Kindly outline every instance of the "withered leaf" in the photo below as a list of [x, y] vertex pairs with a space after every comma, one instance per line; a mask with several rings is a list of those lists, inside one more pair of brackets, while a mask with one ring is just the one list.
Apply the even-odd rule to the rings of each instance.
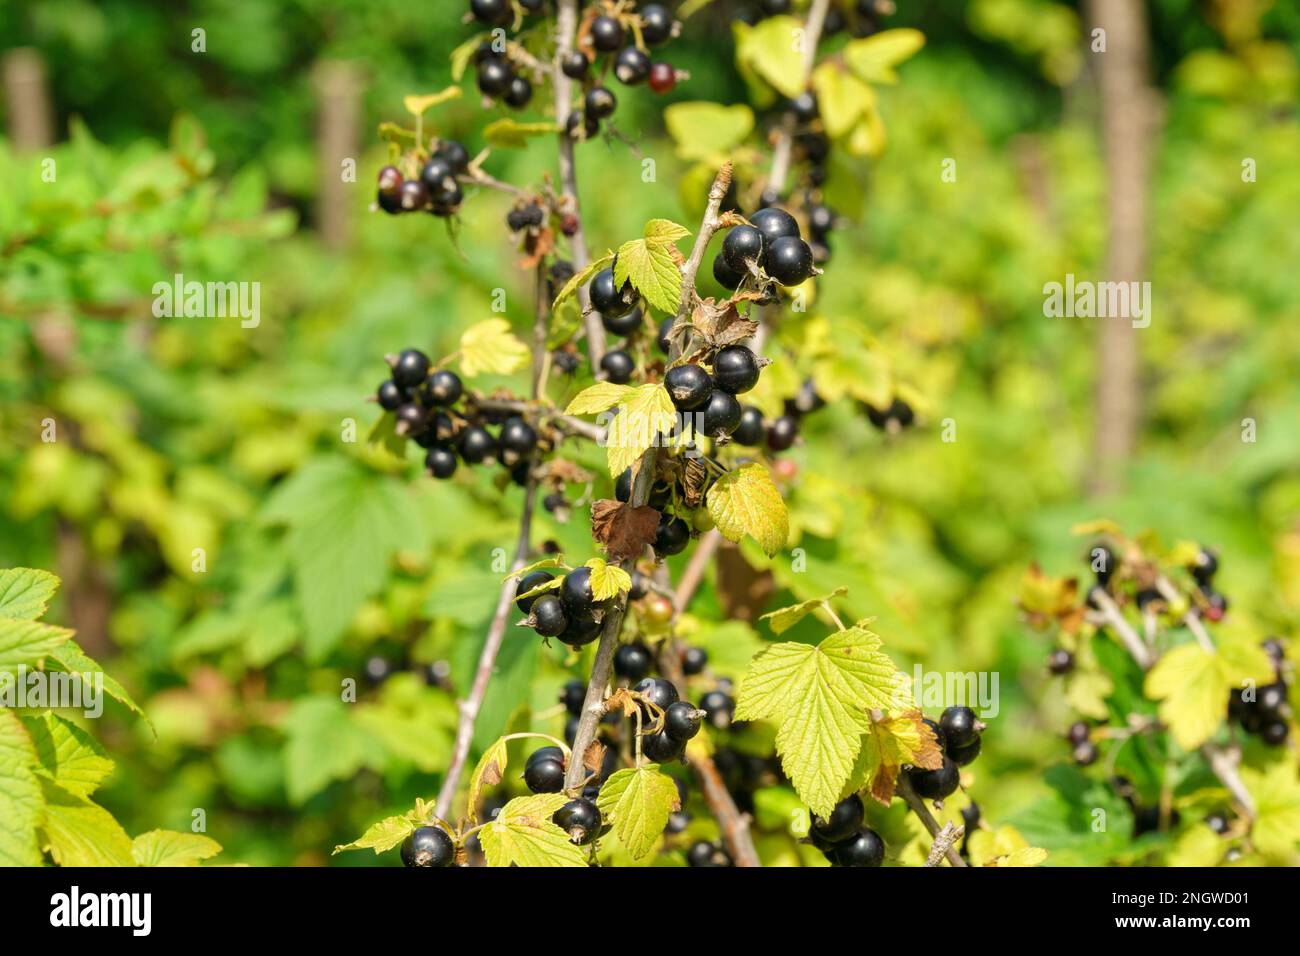
[[627, 503], [602, 498], [592, 504], [592, 538], [604, 547], [610, 559], [616, 561], [639, 556], [647, 545], [653, 542], [660, 518], [660, 512], [648, 506], [633, 507]]
[[598, 740], [592, 740], [584, 753], [583, 760], [583, 764], [586, 770], [591, 773], [595, 773], [602, 767], [604, 759], [605, 749], [604, 745]]

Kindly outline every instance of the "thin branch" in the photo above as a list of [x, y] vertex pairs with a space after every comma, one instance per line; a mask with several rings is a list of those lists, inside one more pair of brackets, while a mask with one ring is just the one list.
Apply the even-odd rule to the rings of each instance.
[[1119, 608], [1111, 597], [1101, 587], [1096, 587], [1089, 594], [1106, 623], [1110, 625], [1135, 661], [1144, 670], [1148, 670], [1154, 665], [1155, 661], [1147, 644], [1123, 616]]
[[[900, 774], [896, 785], [895, 792], [919, 818], [929, 833], [937, 840], [942, 830], [923, 800], [913, 790], [905, 774]], [[967, 863], [950, 843], [944, 851], [944, 855], [952, 867], [966, 867]]]
[[712, 528], [698, 542], [696, 548], [679, 581], [673, 599], [674, 613], [680, 615], [689, 605], [702, 581], [706, 569], [715, 560], [722, 538], [717, 528]]
[[[816, 60], [816, 53], [831, 0], [813, 0], [804, 27], [802, 42], [802, 86], [807, 88]], [[792, 115], [787, 114], [783, 119], [773, 150], [773, 161], [767, 187], [774, 190], [779, 195], [784, 192], [791, 162], [795, 121]]]
[[963, 836], [965, 832], [965, 828], [949, 822], [943, 828], [935, 837], [932, 846], [925, 863], [926, 867], [938, 867], [947, 854]]

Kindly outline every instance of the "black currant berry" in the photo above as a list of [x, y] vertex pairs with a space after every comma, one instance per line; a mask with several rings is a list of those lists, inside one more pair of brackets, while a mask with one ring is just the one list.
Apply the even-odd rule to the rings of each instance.
[[763, 265], [766, 240], [763, 233], [755, 227], [741, 224], [734, 227], [727, 233], [722, 245], [721, 256], [726, 266], [735, 274], [743, 276], [749, 272], [750, 261]]
[[445, 182], [450, 179], [454, 184], [454, 171], [450, 162], [447, 158], [435, 155], [422, 168], [420, 178], [431, 197], [443, 190]]
[[477, 85], [481, 92], [488, 97], [498, 97], [506, 93], [509, 89], [514, 76], [510, 66], [504, 59], [493, 57], [480, 63], [477, 70]]
[[[570, 138], [579, 139], [592, 139], [599, 131], [599, 120], [595, 117], [589, 116], [582, 110], [574, 110], [570, 114], [566, 123], [566, 133]], [[581, 136], [578, 134], [581, 129]]]
[[734, 708], [734, 701], [727, 693], [719, 689], [715, 689], [703, 695], [699, 704], [699, 709], [704, 710], [708, 721], [712, 726], [718, 729], [725, 729], [731, 725]]
[[959, 767], [967, 766], [978, 757], [981, 749], [981, 739], [977, 736], [973, 743], [961, 748], [949, 746], [946, 750], [947, 756]]
[[667, 356], [670, 352], [670, 342], [669, 335], [675, 322], [674, 317], [668, 317], [663, 320], [660, 325], [658, 330], [656, 344], [663, 355]]
[[1259, 736], [1264, 743], [1270, 746], [1279, 746], [1285, 742], [1289, 733], [1289, 726], [1284, 720], [1271, 720], [1263, 723], [1259, 732]]
[[1208, 585], [1218, 569], [1219, 565], [1217, 554], [1211, 550], [1202, 548], [1189, 570], [1200, 585]]
[[767, 446], [773, 451], [783, 451], [792, 447], [799, 433], [799, 419], [790, 415], [784, 415], [772, 421], [767, 431]]
[[409, 388], [422, 384], [425, 380], [430, 368], [430, 361], [424, 353], [416, 349], [407, 349], [400, 352], [392, 367], [393, 379], [400, 387]]
[[716, 282], [729, 292], [737, 289], [743, 281], [747, 273], [733, 270], [726, 262], [721, 253], [713, 261], [713, 275]]
[[595, 18], [591, 23], [589, 33], [593, 44], [596, 50], [602, 52], [613, 52], [620, 49], [624, 44], [626, 32], [622, 23], [614, 17], [602, 15]]
[[761, 372], [755, 354], [748, 348], [742, 345], [732, 345], [720, 350], [714, 358], [713, 378], [719, 388], [734, 395], [750, 391], [757, 383]]
[[587, 686], [580, 680], [572, 679], [565, 684], [561, 692], [560, 699], [569, 714], [575, 716], [580, 716], [585, 699]]
[[681, 665], [683, 673], [687, 676], [693, 676], [702, 673], [707, 665], [708, 659], [707, 653], [702, 647], [688, 646], [683, 651], [681, 657]]
[[454, 140], [440, 140], [436, 155], [443, 157], [451, 166], [454, 174], [464, 173], [468, 168], [470, 157], [464, 145]]
[[543, 761], [554, 761], [564, 763], [564, 752], [560, 747], [551, 745], [540, 748], [530, 753], [525, 762], [525, 768], [534, 765]]
[[1229, 822], [1226, 816], [1221, 813], [1212, 813], [1205, 818], [1206, 825], [1216, 834], [1223, 835], [1229, 828]]
[[576, 352], [568, 350], [556, 350], [551, 356], [553, 365], [558, 372], [565, 375], [572, 375], [578, 368], [580, 364], [580, 358]]
[[575, 649], [587, 645], [600, 636], [601, 625], [592, 618], [575, 617], [571, 616], [568, 628], [558, 637], [561, 642]]
[[450, 478], [456, 470], [458, 461], [454, 452], [447, 448], [441, 447], [433, 447], [428, 450], [425, 460], [426, 469], [430, 475], [440, 480]]
[[537, 433], [522, 417], [512, 416], [502, 426], [497, 442], [502, 452], [509, 452], [518, 457], [530, 455], [536, 446], [537, 442]]
[[767, 206], [758, 210], [752, 215], [748, 217], [751, 224], [764, 234], [769, 248], [772, 242], [780, 238], [791, 237], [796, 238], [800, 236], [798, 223], [793, 216], [784, 210], [773, 206]]
[[588, 91], [584, 99], [584, 110], [586, 115], [592, 119], [598, 121], [612, 115], [615, 110], [617, 103], [616, 97], [607, 87], [597, 86]]
[[573, 79], [583, 79], [591, 63], [585, 54], [576, 50], [572, 50], [565, 54], [561, 62], [562, 73]]
[[609, 382], [616, 384], [626, 384], [631, 378], [635, 370], [635, 363], [630, 354], [622, 350], [613, 350], [606, 353], [601, 359], [600, 367]]
[[475, 19], [487, 25], [503, 25], [509, 21], [511, 14], [510, 0], [471, 0], [470, 5], [471, 12]]
[[694, 737], [699, 731], [701, 724], [701, 712], [688, 702], [679, 700], [666, 708], [664, 730], [674, 740], [684, 742]]
[[1089, 740], [1084, 740], [1073, 747], [1072, 756], [1076, 764], [1083, 766], [1087, 766], [1095, 762], [1099, 754], [1096, 745]]
[[392, 166], [385, 166], [379, 171], [378, 178], [377, 201], [381, 209], [388, 213], [393, 214], [401, 211], [401, 189], [403, 178], [399, 170]]
[[585, 845], [593, 841], [599, 833], [601, 826], [601, 814], [595, 803], [585, 798], [576, 798], [563, 806], [552, 816], [552, 821], [569, 835], [571, 842], [580, 845]]
[[766, 257], [765, 270], [770, 277], [785, 286], [797, 286], [812, 275], [814, 266], [811, 247], [799, 237], [782, 237], [771, 241]]
[[632, 601], [639, 600], [644, 597], [649, 593], [649, 579], [639, 571], [633, 571], [631, 578], [631, 585], [628, 594], [628, 599]]
[[563, 789], [565, 772], [564, 763], [559, 759], [547, 758], [529, 762], [526, 766], [524, 774], [525, 783], [533, 793], [557, 793]]
[[468, 464], [479, 464], [496, 454], [497, 450], [497, 441], [487, 430], [480, 426], [474, 425], [468, 427], [462, 435], [460, 449], [463, 460]]
[[638, 11], [642, 38], [646, 44], [652, 46], [662, 43], [671, 37], [673, 19], [672, 15], [664, 5], [651, 3], [644, 6]]
[[461, 379], [455, 372], [445, 369], [435, 370], [429, 377], [425, 391], [432, 405], [445, 407], [455, 404], [463, 394], [463, 385]]
[[765, 432], [762, 411], [755, 406], [744, 406], [739, 424], [731, 436], [733, 441], [746, 446], [757, 446], [763, 442]]
[[634, 690], [662, 710], [666, 710], [670, 705], [678, 701], [679, 697], [675, 686], [668, 680], [661, 678], [646, 678], [635, 685]]
[[739, 425], [744, 410], [734, 395], [719, 388], [713, 391], [703, 409], [703, 429], [708, 436], [716, 438], [720, 435], [730, 435]]
[[655, 733], [647, 734], [641, 738], [642, 752], [646, 759], [656, 763], [667, 763], [680, 759], [685, 747], [685, 741], [672, 738], [667, 732], [662, 731]]
[[409, 401], [409, 394], [400, 386], [391, 380], [385, 380], [379, 387], [377, 391], [377, 398], [381, 407], [388, 411], [393, 411], [399, 406]]
[[415, 829], [401, 845], [400, 853], [403, 864], [407, 867], [417, 867], [426, 868], [450, 866], [455, 856], [455, 847], [451, 838], [441, 827], [431, 826], [423, 826]]
[[644, 319], [644, 313], [639, 305], [624, 314], [619, 316], [601, 315], [602, 323], [606, 330], [615, 335], [627, 337], [631, 335], [642, 326]]
[[429, 203], [428, 191], [419, 180], [407, 180], [400, 186], [398, 203], [402, 212], [411, 212], [424, 209]]
[[864, 817], [864, 807], [860, 798], [854, 793], [837, 803], [828, 817], [824, 819], [814, 815], [811, 822], [811, 831], [821, 839], [830, 843], [839, 843], [848, 839], [854, 835], [862, 824]]
[[532, 607], [531, 614], [535, 622], [534, 627], [538, 634], [549, 637], [558, 637], [567, 629], [569, 621], [559, 597], [548, 593], [538, 596]]
[[629, 502], [633, 489], [632, 473], [630, 468], [623, 471], [615, 481], [614, 492], [616, 499], [621, 502]]
[[607, 268], [597, 273], [590, 282], [589, 293], [592, 306], [605, 317], [618, 317], [626, 314], [632, 310], [636, 303], [636, 296], [627, 282], [620, 288], [615, 284], [613, 268]]
[[1070, 672], [1074, 665], [1074, 655], [1064, 648], [1057, 648], [1051, 652], [1047, 660], [1047, 668], [1052, 675], [1063, 675]]
[[689, 545], [690, 535], [690, 528], [683, 519], [666, 514], [661, 516], [656, 532], [655, 539], [653, 544], [656, 555], [662, 557], [674, 555], [682, 552]]
[[646, 80], [651, 68], [651, 62], [649, 57], [646, 53], [634, 46], [628, 46], [619, 51], [615, 58], [613, 70], [616, 78], [621, 82], [627, 85], [636, 85]]
[[833, 230], [836, 219], [836, 214], [832, 209], [824, 205], [819, 204], [811, 207], [808, 212], [810, 231], [814, 236], [822, 239]]
[[957, 765], [945, 755], [941, 769], [930, 770], [914, 767], [909, 772], [909, 779], [915, 792], [924, 799], [936, 800], [945, 798], [955, 792], [960, 782], [960, 775]]
[[697, 841], [691, 845], [687, 852], [687, 861], [689, 866], [702, 868], [709, 867], [727, 867], [732, 865], [730, 858], [720, 846], [706, 841]]
[[511, 80], [503, 98], [504, 102], [509, 106], [516, 109], [522, 109], [530, 102], [533, 92], [532, 84], [523, 76], [515, 75]]
[[678, 411], [688, 411], [697, 409], [707, 401], [713, 390], [714, 382], [709, 373], [699, 365], [685, 364], [670, 368], [665, 375], [663, 383]]
[[948, 707], [942, 714], [939, 723], [945, 733], [948, 746], [960, 748], [968, 746], [979, 738], [978, 718], [971, 708], [962, 706]]
[[591, 567], [581, 566], [567, 573], [559, 590], [565, 608], [571, 617], [591, 618], [597, 606], [590, 583]]
[[407, 402], [394, 410], [395, 424], [394, 428], [397, 434], [405, 436], [414, 436], [423, 432], [427, 426], [425, 410], [416, 402]]
[[1078, 744], [1087, 741], [1090, 735], [1090, 727], [1085, 721], [1076, 721], [1068, 728], [1066, 736], [1068, 741], [1072, 744]]
[[633, 683], [642, 680], [649, 672], [653, 663], [653, 655], [647, 646], [642, 643], [623, 644], [616, 650], [613, 661], [613, 667], [616, 675]]
[[[541, 570], [531, 572], [519, 580], [516, 589], [516, 595], [522, 595], [552, 580], [554, 576], [549, 572]], [[524, 598], [517, 598], [516, 605], [519, 611], [526, 615], [530, 613], [534, 603], [540, 595]]]
[[885, 846], [879, 835], [869, 828], [862, 828], [845, 842], [837, 844], [833, 850], [827, 855], [833, 864], [842, 867], [878, 867], [884, 862]]
[[1287, 685], [1282, 682], [1277, 682], [1260, 687], [1257, 691], [1256, 708], [1270, 715], [1275, 714], [1280, 711], [1287, 701]]
[[810, 91], [806, 91], [789, 101], [788, 109], [798, 123], [809, 123], [818, 118], [819, 112], [818, 104], [815, 94]]

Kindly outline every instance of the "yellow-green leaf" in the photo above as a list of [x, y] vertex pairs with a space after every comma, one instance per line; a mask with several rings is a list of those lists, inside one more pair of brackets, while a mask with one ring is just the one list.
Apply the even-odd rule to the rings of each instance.
[[614, 273], [615, 282], [621, 287], [626, 281], [655, 308], [664, 313], [675, 314], [680, 304], [683, 280], [678, 261], [673, 254], [674, 247], [668, 242], [643, 238], [624, 243], [619, 250]]
[[60, 578], [46, 571], [26, 568], [13, 568], [0, 571], [0, 616], [17, 620], [38, 620], [44, 613], [50, 600], [60, 584]]
[[789, 535], [789, 516], [785, 503], [775, 485], [766, 466], [757, 461], [741, 465], [723, 476], [709, 489], [707, 496], [708, 510], [721, 534], [729, 540], [737, 542], [747, 534], [754, 538], [769, 556], [775, 555], [785, 545]]
[[912, 709], [904, 712], [884, 714], [880, 720], [871, 719], [869, 732], [864, 735], [861, 752], [845, 794], [865, 789], [882, 805], [888, 806], [893, 798], [898, 775], [904, 765], [913, 765], [928, 769], [938, 769], [942, 764], [943, 756], [933, 730], [924, 723], [920, 709]]
[[42, 829], [54, 861], [62, 866], [131, 866], [136, 863], [132, 855], [132, 841], [108, 811], [86, 799], [67, 792], [48, 779], [42, 779], [41, 783], [46, 807]]
[[453, 99], [459, 98], [463, 93], [459, 86], [452, 86], [435, 93], [419, 95], [413, 94], [405, 96], [403, 102], [405, 109], [414, 116], [420, 116], [430, 108]]
[[847, 594], [849, 588], [842, 586], [823, 596], [779, 609], [761, 616], [759, 620], [766, 620], [774, 633], [778, 635], [792, 627], [813, 611], [832, 600]]
[[844, 59], [860, 78], [870, 83], [892, 84], [897, 82], [896, 66], [911, 57], [925, 45], [925, 36], [919, 31], [908, 27], [883, 31], [869, 37], [851, 41], [843, 49]]
[[0, 618], [0, 672], [15, 671], [21, 666], [30, 666], [68, 641], [74, 635], [72, 630], [31, 620], [16, 620], [9, 618]]
[[7, 708], [0, 708], [0, 821], [0, 866], [41, 866], [42, 857], [36, 838], [36, 829], [43, 813], [43, 798], [39, 781], [34, 771], [38, 764], [35, 747], [17, 715]]
[[1240, 771], [1243, 782], [1252, 796], [1256, 805], [1256, 817], [1251, 830], [1251, 840], [1260, 852], [1277, 861], [1293, 862], [1296, 854], [1300, 849], [1300, 783], [1297, 779], [1294, 764], [1286, 760], [1277, 760], [1269, 769], [1262, 771], [1244, 767]]
[[1148, 697], [1160, 701], [1158, 713], [1180, 747], [1191, 750], [1203, 744], [1224, 720], [1229, 691], [1241, 688], [1246, 680], [1266, 684], [1272, 677], [1272, 664], [1266, 653], [1252, 643], [1237, 640], [1225, 640], [1213, 653], [1196, 644], [1185, 644], [1168, 651], [1146, 676], [1144, 690]]
[[477, 822], [478, 805], [484, 787], [494, 786], [501, 781], [508, 762], [508, 752], [507, 741], [503, 738], [499, 738], [485, 751], [477, 764], [470, 781], [467, 802], [467, 815], [472, 825]]
[[661, 434], [667, 434], [676, 422], [676, 412], [667, 390], [659, 383], [643, 385], [635, 388], [618, 413], [609, 423], [606, 430], [607, 461], [610, 475], [615, 478], [637, 461]]
[[523, 367], [528, 361], [529, 349], [511, 333], [509, 323], [502, 318], [493, 318], [473, 325], [463, 333], [460, 342], [460, 362], [462, 370], [468, 377], [483, 373], [509, 374]]
[[631, 587], [631, 576], [616, 564], [611, 565], [600, 558], [594, 558], [585, 563], [587, 567], [591, 568], [590, 583], [594, 599], [600, 601], [611, 599], [629, 591]]
[[482, 33], [476, 33], [453, 50], [450, 56], [451, 76], [454, 81], [459, 83], [474, 55], [481, 45], [486, 35]]
[[68, 792], [78, 796], [89, 796], [114, 769], [114, 762], [105, 756], [103, 749], [88, 733], [72, 723], [49, 712], [39, 716], [23, 717], [23, 723], [31, 738], [37, 754], [42, 772]]
[[567, 415], [577, 415], [598, 414], [623, 403], [637, 390], [635, 386], [621, 385], [608, 382], [600, 382], [585, 389], [573, 398], [566, 409]]
[[726, 105], [702, 101], [671, 104], [664, 111], [664, 121], [670, 135], [676, 144], [676, 151], [681, 158], [688, 161], [697, 160], [719, 167], [754, 129], [754, 114], [750, 107], [744, 104]]
[[415, 820], [411, 813], [386, 818], [368, 827], [359, 839], [348, 844], [335, 846], [331, 855], [348, 850], [372, 848], [376, 855], [390, 850], [400, 845], [420, 823]]
[[170, 867], [197, 866], [203, 860], [211, 858], [221, 852], [221, 845], [210, 838], [200, 834], [157, 829], [137, 836], [132, 842], [132, 857], [138, 865], [149, 867]]
[[626, 768], [616, 771], [600, 788], [596, 803], [606, 821], [612, 825], [617, 836], [634, 860], [642, 858], [653, 850], [671, 815], [680, 805], [678, 790], [673, 780], [661, 772], [657, 764], [648, 764], [635, 768]]
[[521, 149], [526, 147], [530, 137], [554, 134], [559, 128], [552, 122], [519, 122], [507, 116], [490, 123], [483, 131], [484, 138], [489, 145], [499, 148]]
[[788, 98], [794, 98], [803, 92], [803, 56], [799, 41], [804, 26], [800, 20], [789, 16], [775, 16], [763, 20], [753, 27], [740, 23], [732, 24], [736, 40], [736, 59], [739, 66], [757, 76]]
[[662, 219], [653, 219], [646, 223], [643, 233], [644, 238], [649, 242], [675, 243], [686, 237], [691, 235], [690, 231], [684, 227], [670, 220]]
[[515, 865], [523, 867], [586, 867], [587, 855], [584, 849], [572, 843], [568, 835], [552, 821], [553, 814], [570, 799], [562, 793], [548, 793], [515, 798], [504, 806], [493, 821], [477, 832], [489, 866], [500, 867]]
[[875, 94], [871, 87], [833, 61], [828, 61], [819, 66], [813, 73], [812, 84], [818, 98], [818, 108], [827, 132], [832, 138], [838, 139], [846, 134], [855, 126], [866, 110], [875, 104]]

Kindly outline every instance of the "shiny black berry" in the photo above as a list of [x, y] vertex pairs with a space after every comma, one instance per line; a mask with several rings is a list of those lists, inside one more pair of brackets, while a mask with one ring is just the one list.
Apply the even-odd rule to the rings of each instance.
[[562, 73], [573, 79], [582, 79], [589, 68], [590, 62], [585, 54], [576, 50], [572, 50], [565, 54], [561, 62]]
[[423, 432], [427, 426], [426, 411], [416, 402], [407, 402], [397, 407], [394, 411], [396, 433], [405, 436], [414, 436]]
[[607, 268], [597, 273], [590, 282], [589, 293], [592, 306], [605, 317], [619, 317], [631, 311], [636, 304], [636, 295], [626, 281], [621, 288], [616, 285], [613, 268]]
[[708, 659], [707, 653], [702, 647], [688, 646], [683, 651], [681, 657], [681, 664], [683, 673], [688, 676], [692, 676], [702, 673], [707, 665]]
[[466, 148], [460, 142], [453, 140], [441, 140], [438, 145], [436, 155], [441, 156], [451, 165], [454, 174], [464, 173], [468, 168], [470, 157]]
[[601, 314], [602, 323], [606, 330], [615, 335], [627, 337], [631, 335], [642, 326], [644, 319], [644, 314], [639, 305], [622, 315], [614, 316]]
[[627, 85], [636, 85], [646, 81], [651, 68], [651, 62], [649, 57], [646, 53], [634, 46], [628, 46], [619, 51], [614, 61], [614, 74], [619, 81]]
[[613, 350], [606, 353], [601, 359], [600, 367], [609, 382], [616, 384], [626, 384], [631, 378], [635, 370], [635, 363], [630, 354], [622, 350]]
[[661, 518], [655, 534], [654, 547], [657, 556], [664, 557], [678, 554], [686, 548], [690, 539], [690, 528], [683, 519], [664, 514]]
[[523, 76], [516, 75], [512, 78], [503, 98], [505, 103], [512, 108], [520, 109], [526, 106], [530, 102], [533, 92], [532, 84]]
[[644, 735], [641, 740], [642, 752], [647, 759], [656, 763], [668, 763], [680, 759], [685, 747], [685, 741], [674, 739], [665, 731]]
[[585, 798], [576, 798], [563, 806], [552, 816], [552, 821], [569, 835], [571, 842], [580, 845], [585, 845], [596, 839], [601, 827], [601, 814], [595, 803]]
[[499, 97], [507, 92], [514, 77], [513, 71], [507, 62], [500, 58], [489, 58], [479, 64], [477, 72], [477, 86], [483, 94], [490, 97]]
[[818, 204], [810, 208], [808, 212], [810, 231], [816, 237], [823, 238], [834, 229], [837, 214], [829, 207]]
[[454, 171], [451, 163], [447, 158], [435, 155], [422, 168], [420, 178], [431, 196], [443, 190], [448, 179], [454, 180]]
[[727, 867], [732, 865], [732, 861], [722, 848], [716, 844], [703, 841], [697, 841], [691, 845], [687, 852], [687, 861], [689, 866], [702, 868], [709, 867]]
[[652, 46], [659, 44], [670, 38], [673, 21], [672, 15], [666, 7], [660, 4], [647, 4], [638, 11], [641, 22], [641, 35], [646, 44]]
[[584, 99], [584, 106], [585, 114], [592, 119], [598, 121], [612, 115], [615, 110], [617, 103], [616, 96], [607, 88], [600, 85], [589, 90]]
[[512, 453], [516, 456], [525, 456], [531, 454], [537, 443], [537, 433], [522, 417], [512, 416], [503, 424], [497, 441], [501, 450]]
[[945, 733], [948, 747], [966, 747], [979, 738], [978, 717], [970, 707], [955, 706], [944, 709], [939, 722]]
[[560, 696], [560, 700], [569, 714], [576, 717], [581, 715], [587, 688], [585, 683], [577, 679], [572, 679], [563, 686]]
[[756, 227], [742, 224], [734, 227], [727, 233], [722, 245], [721, 256], [725, 264], [734, 274], [743, 276], [749, 272], [749, 262], [763, 265], [766, 240], [764, 234]]
[[524, 773], [524, 782], [533, 793], [555, 793], [563, 790], [565, 769], [562, 759], [548, 756], [542, 759], [530, 760], [526, 765]]
[[739, 287], [748, 273], [734, 270], [727, 264], [723, 256], [719, 254], [713, 261], [713, 275], [716, 282], [728, 291], [734, 291]]
[[757, 446], [763, 442], [765, 432], [763, 415], [760, 409], [754, 406], [743, 406], [740, 422], [737, 427], [732, 433], [732, 440], [740, 444], [748, 446]]
[[1090, 727], [1085, 721], [1076, 721], [1070, 725], [1066, 735], [1068, 741], [1072, 744], [1076, 745], [1089, 740], [1090, 732]]
[[785, 286], [794, 286], [801, 283], [812, 275], [814, 266], [811, 249], [805, 241], [797, 237], [786, 236], [772, 240], [766, 256], [765, 270], [770, 277]]
[[1218, 570], [1219, 564], [1217, 553], [1208, 549], [1201, 549], [1190, 569], [1192, 575], [1201, 585], [1208, 585], [1211, 580]]
[[819, 111], [816, 95], [810, 91], [806, 91], [789, 101], [788, 108], [790, 112], [799, 123], [810, 123], [818, 117]]
[[662, 710], [666, 710], [670, 705], [678, 701], [679, 697], [675, 686], [668, 680], [661, 678], [646, 678], [635, 685], [634, 690]]
[[615, 17], [602, 15], [595, 18], [591, 23], [589, 31], [592, 42], [596, 50], [603, 52], [613, 52], [620, 49], [625, 42], [626, 31], [622, 23]]
[[644, 678], [649, 672], [653, 664], [653, 656], [649, 648], [641, 642], [629, 644], [623, 644], [616, 650], [613, 661], [614, 672], [618, 676], [634, 683]]
[[1264, 743], [1270, 746], [1279, 746], [1285, 742], [1289, 733], [1289, 725], [1283, 720], [1271, 720], [1263, 723], [1260, 729], [1259, 736]]
[[390, 380], [385, 380], [379, 387], [377, 391], [377, 398], [381, 407], [388, 411], [392, 411], [402, 404], [409, 401], [409, 395], [401, 386]]
[[720, 350], [715, 357], [714, 362], [713, 377], [718, 387], [734, 395], [749, 391], [757, 384], [760, 373], [758, 362], [753, 352], [743, 345], [732, 345]]
[[623, 471], [615, 481], [614, 492], [616, 499], [621, 502], [629, 502], [633, 489], [632, 473], [630, 468]]
[[869, 828], [863, 828], [844, 842], [838, 844], [827, 855], [833, 865], [844, 867], [878, 867], [884, 862], [885, 846], [879, 835]]
[[714, 380], [703, 367], [693, 364], [684, 364], [669, 369], [665, 375], [663, 383], [678, 410], [687, 411], [697, 409], [708, 400], [713, 390]]
[[959, 767], [967, 766], [978, 757], [981, 749], [981, 739], [977, 736], [974, 742], [964, 747], [955, 747], [949, 746], [946, 750], [947, 756]]
[[571, 616], [590, 618], [597, 606], [590, 583], [591, 567], [582, 566], [569, 571], [565, 576], [559, 591], [565, 608]]
[[731, 724], [735, 706], [733, 699], [725, 692], [718, 688], [703, 695], [699, 703], [699, 709], [706, 711], [706, 717], [710, 725], [718, 729], [727, 729]]
[[559, 597], [549, 592], [538, 596], [532, 607], [531, 614], [534, 620], [534, 627], [538, 634], [549, 637], [558, 637], [567, 629], [569, 621]]
[[799, 433], [799, 421], [796, 417], [789, 415], [783, 415], [772, 422], [768, 428], [766, 437], [768, 448], [774, 451], [783, 451], [792, 447]]
[[1054, 675], [1063, 675], [1070, 672], [1074, 665], [1074, 655], [1064, 648], [1057, 648], [1051, 652], [1047, 660], [1047, 666], [1050, 673]]
[[1095, 762], [1099, 754], [1096, 745], [1089, 740], [1084, 740], [1073, 747], [1072, 756], [1076, 764], [1083, 766], [1087, 766]]
[[430, 361], [424, 353], [415, 349], [406, 349], [400, 353], [394, 363], [392, 369], [393, 379], [400, 387], [409, 388], [422, 384], [428, 374], [430, 366]]
[[[516, 589], [516, 595], [522, 595], [553, 579], [554, 575], [542, 569], [528, 574], [519, 580]], [[542, 595], [535, 595], [531, 597], [516, 599], [516, 606], [521, 613], [529, 614], [535, 601]]]
[[855, 793], [837, 803], [828, 817], [824, 819], [814, 815], [811, 822], [811, 830], [819, 838], [830, 843], [838, 843], [853, 837], [864, 820], [864, 807], [862, 801]]
[[455, 372], [445, 369], [440, 369], [435, 371], [429, 376], [425, 390], [431, 404], [438, 406], [449, 406], [455, 404], [463, 394], [463, 385], [461, 379]]
[[764, 234], [770, 248], [772, 242], [783, 237], [799, 238], [800, 234], [798, 224], [794, 217], [784, 210], [776, 207], [769, 206], [758, 210], [752, 215], [748, 217], [751, 224]]
[[706, 435], [716, 438], [720, 435], [730, 435], [739, 425], [744, 410], [734, 395], [719, 388], [713, 391], [703, 409], [703, 429]]
[[401, 845], [400, 853], [403, 864], [407, 867], [415, 867], [428, 868], [449, 866], [454, 861], [455, 849], [452, 839], [442, 828], [434, 826], [423, 826], [415, 829]]
[[559, 636], [559, 640], [570, 647], [576, 648], [584, 646], [590, 643], [600, 636], [601, 625], [592, 618], [575, 617], [571, 616], [568, 628]]
[[657, 335], [656, 344], [663, 355], [667, 356], [670, 352], [670, 342], [669, 335], [675, 322], [674, 317], [667, 317], [660, 324]]
[[909, 779], [915, 792], [923, 798], [932, 800], [943, 799], [955, 792], [960, 782], [960, 775], [957, 765], [949, 758], [945, 756], [941, 768], [933, 770], [913, 768], [909, 771]]
[[509, 21], [511, 16], [511, 9], [509, 0], [471, 0], [470, 7], [473, 17], [480, 22], [489, 25], [503, 25]]
[[497, 452], [497, 441], [485, 428], [475, 425], [468, 427], [462, 434], [460, 447], [461, 455], [465, 462], [469, 464], [478, 464], [494, 456]]
[[694, 737], [699, 731], [701, 724], [701, 714], [693, 705], [686, 701], [678, 700], [665, 709], [665, 718], [664, 731], [674, 740], [684, 742]]
[[458, 463], [455, 453], [446, 447], [432, 447], [427, 452], [425, 462], [427, 472], [435, 478], [440, 479], [450, 478], [456, 470]]

